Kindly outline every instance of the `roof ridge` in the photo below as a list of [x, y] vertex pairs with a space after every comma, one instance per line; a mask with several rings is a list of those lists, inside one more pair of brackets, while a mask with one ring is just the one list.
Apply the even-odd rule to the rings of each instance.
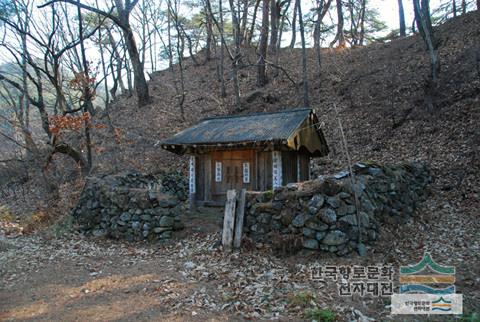
[[226, 119], [244, 117], [250, 117], [255, 116], [268, 115], [286, 113], [290, 113], [302, 111], [307, 110], [313, 111], [313, 108], [308, 107], [304, 107], [302, 108], [297, 108], [272, 112], [260, 112], [248, 114], [240, 115], [232, 115], [216, 116], [203, 118], [198, 121], [198, 123], [209, 120], [216, 119]]

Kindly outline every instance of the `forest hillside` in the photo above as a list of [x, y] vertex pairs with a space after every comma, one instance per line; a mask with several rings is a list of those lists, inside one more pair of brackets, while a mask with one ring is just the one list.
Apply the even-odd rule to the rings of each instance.
[[[480, 15], [476, 11], [450, 20], [434, 30], [440, 42], [439, 50], [441, 67], [438, 95], [435, 99], [435, 110], [428, 110], [424, 102], [425, 86], [429, 71], [428, 57], [423, 40], [417, 35], [393, 40], [387, 43], [349, 49], [322, 49], [322, 69], [318, 70], [313, 48], [308, 51], [310, 101], [320, 118], [331, 152], [327, 158], [317, 160], [319, 174], [346, 167], [346, 160], [342, 150], [338, 122], [342, 122], [351, 156], [354, 161], [369, 160], [380, 162], [392, 162], [396, 160], [415, 160], [427, 162], [436, 178], [436, 185], [446, 192], [453, 190], [457, 201], [478, 202], [479, 162], [478, 148], [480, 137], [478, 122], [480, 114]], [[301, 107], [301, 49], [281, 49], [278, 65], [283, 66], [284, 70], [269, 69], [269, 83], [262, 89], [255, 89], [255, 50], [244, 48], [244, 66], [240, 73], [242, 111], [235, 111], [229, 70], [224, 71], [227, 81], [227, 98], [221, 98], [216, 61], [212, 60], [198, 66], [188, 59], [185, 68], [185, 122], [181, 117], [172, 74], [169, 69], [152, 73], [149, 84], [153, 97], [153, 103], [143, 108], [136, 108], [134, 97], [118, 99], [111, 108], [111, 118], [120, 132], [120, 146], [104, 137], [94, 143], [107, 149], [99, 155], [99, 165], [95, 171], [108, 170], [112, 162], [120, 169], [136, 168], [145, 171], [156, 171], [178, 165], [169, 162], [175, 155], [160, 149], [159, 142], [205, 117], [220, 115], [272, 111]], [[200, 53], [198, 60], [203, 61]]]

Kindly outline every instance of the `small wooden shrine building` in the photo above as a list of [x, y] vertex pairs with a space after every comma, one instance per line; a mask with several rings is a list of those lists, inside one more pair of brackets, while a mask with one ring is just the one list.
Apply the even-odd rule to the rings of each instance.
[[314, 110], [307, 108], [300, 108], [271, 113], [262, 113], [246, 115], [217, 117], [203, 119], [197, 124], [180, 132], [161, 143], [162, 148], [180, 155], [186, 154], [190, 156], [190, 195], [196, 204], [205, 205], [224, 204], [227, 190], [245, 188], [249, 191], [264, 191], [290, 183], [304, 181], [309, 179], [309, 168], [310, 158], [328, 155], [328, 147]]

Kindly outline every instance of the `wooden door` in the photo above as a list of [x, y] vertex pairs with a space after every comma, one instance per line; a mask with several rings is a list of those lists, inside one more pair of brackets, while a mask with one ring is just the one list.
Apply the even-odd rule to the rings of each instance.
[[225, 176], [224, 189], [221, 189], [226, 191], [232, 189], [239, 190], [243, 188], [243, 173], [242, 175], [243, 167], [243, 160], [224, 160]]
[[[236, 150], [234, 151], [217, 151], [212, 154], [212, 199], [215, 201], [224, 201], [227, 190], [232, 189], [240, 190], [240, 189], [244, 188], [248, 190], [254, 190], [256, 177], [254, 176], [256, 170], [254, 162], [255, 160], [255, 150]], [[248, 180], [244, 177], [244, 164], [248, 164], [249, 175], [247, 176]]]

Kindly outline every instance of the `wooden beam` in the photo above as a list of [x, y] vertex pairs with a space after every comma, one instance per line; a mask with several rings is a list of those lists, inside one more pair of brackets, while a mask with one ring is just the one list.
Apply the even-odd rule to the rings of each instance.
[[212, 200], [212, 155], [210, 154], [205, 154], [204, 158], [205, 166], [204, 165], [205, 174], [204, 181], [205, 179], [204, 186], [204, 201], [208, 201]]
[[232, 247], [233, 235], [235, 220], [236, 196], [236, 190], [227, 190], [227, 200], [225, 206], [224, 221], [222, 239], [222, 243], [224, 250], [230, 250]]
[[233, 247], [237, 249], [239, 249], [241, 245], [243, 226], [245, 207], [246, 189], [242, 189], [238, 197], [238, 202], [236, 214], [235, 219], [235, 230], [234, 234]]

